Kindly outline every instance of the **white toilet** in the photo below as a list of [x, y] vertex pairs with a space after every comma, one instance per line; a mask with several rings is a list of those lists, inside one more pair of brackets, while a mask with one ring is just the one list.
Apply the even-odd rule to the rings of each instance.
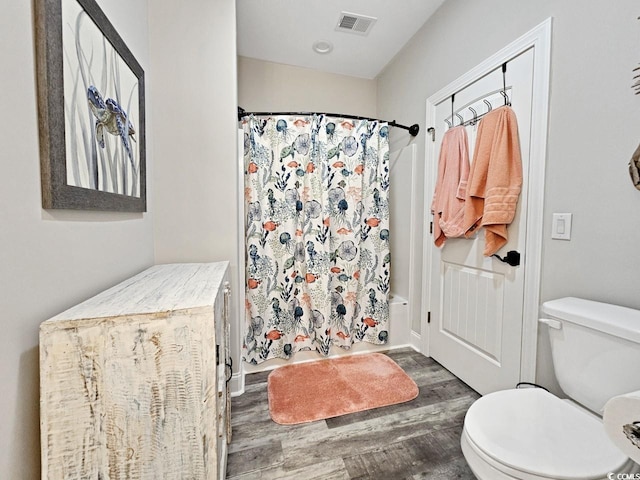
[[563, 400], [541, 388], [524, 388], [501, 391], [483, 396], [470, 407], [466, 415], [461, 441], [462, 451], [473, 473], [481, 480], [522, 479], [584, 480], [613, 478], [609, 474], [640, 472], [640, 467], [625, 456], [612, 442], [606, 434], [600, 417], [605, 403], [611, 397], [640, 389], [640, 311], [576, 298], [564, 298], [547, 302], [542, 307], [547, 318], [539, 320], [549, 327], [554, 368], [559, 384], [570, 399]]

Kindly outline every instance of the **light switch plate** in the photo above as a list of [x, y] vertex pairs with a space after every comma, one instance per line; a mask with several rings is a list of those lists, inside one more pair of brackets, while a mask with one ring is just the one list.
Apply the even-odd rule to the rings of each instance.
[[571, 236], [572, 213], [553, 213], [553, 219], [551, 239], [570, 240]]

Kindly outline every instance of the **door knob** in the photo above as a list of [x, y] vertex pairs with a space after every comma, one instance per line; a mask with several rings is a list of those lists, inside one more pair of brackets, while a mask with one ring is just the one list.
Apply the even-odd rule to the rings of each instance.
[[492, 256], [497, 258], [501, 261], [510, 265], [511, 266], [519, 266], [520, 264], [520, 260], [521, 256], [519, 252], [513, 250], [508, 252], [507, 253], [505, 257], [500, 257], [500, 256], [496, 254], [492, 255]]

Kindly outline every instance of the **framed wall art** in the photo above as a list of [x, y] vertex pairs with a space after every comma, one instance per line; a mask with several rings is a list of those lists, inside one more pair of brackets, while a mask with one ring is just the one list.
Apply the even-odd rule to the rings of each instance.
[[94, 0], [35, 0], [36, 45], [42, 193], [42, 206], [47, 209], [71, 209], [146, 212], [145, 143], [145, 95], [144, 72], [113, 26]]

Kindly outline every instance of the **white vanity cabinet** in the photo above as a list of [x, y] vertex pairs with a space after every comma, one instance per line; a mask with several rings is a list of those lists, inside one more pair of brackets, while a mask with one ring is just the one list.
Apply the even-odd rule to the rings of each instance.
[[230, 436], [228, 379], [230, 375], [228, 340], [229, 295], [228, 262], [157, 265], [42, 323], [40, 329], [40, 378], [42, 479], [221, 479], [225, 477], [227, 446]]

